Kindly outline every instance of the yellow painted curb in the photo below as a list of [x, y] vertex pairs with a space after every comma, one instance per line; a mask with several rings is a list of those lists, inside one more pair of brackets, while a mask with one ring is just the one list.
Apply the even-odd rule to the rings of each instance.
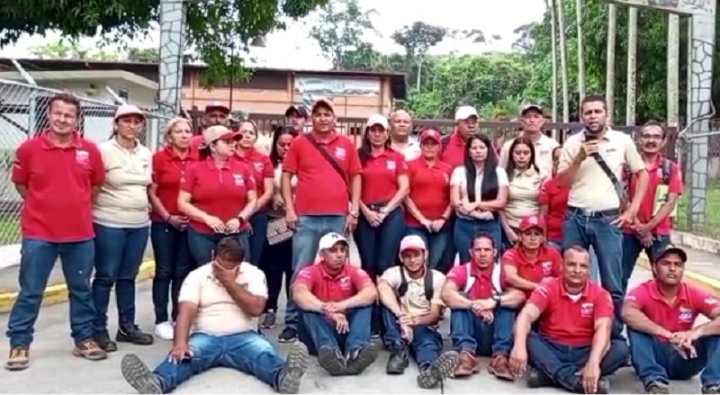
[[[44, 293], [42, 304], [44, 306], [61, 303], [67, 301], [68, 297], [67, 287], [65, 283], [59, 283], [47, 287]], [[135, 281], [139, 282], [149, 279], [153, 277], [155, 272], [155, 264], [154, 260], [147, 260], [142, 263]], [[18, 294], [18, 292], [8, 292], [0, 294], [0, 313], [5, 313], [9, 312], [14, 304]]]
[[[684, 271], [684, 277], [686, 281], [713, 294], [713, 295], [720, 298], [720, 281], [708, 277], [688, 270]], [[637, 265], [641, 266], [649, 271], [651, 270], [649, 260], [646, 255], [643, 254], [638, 258]]]

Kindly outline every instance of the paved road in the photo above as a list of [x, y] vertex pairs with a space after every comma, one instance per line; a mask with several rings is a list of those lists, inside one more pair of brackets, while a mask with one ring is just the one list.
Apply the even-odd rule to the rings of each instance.
[[[121, 344], [121, 349], [102, 362], [91, 362], [70, 356], [71, 345], [67, 317], [67, 305], [62, 304], [44, 308], [36, 326], [36, 340], [31, 351], [32, 367], [24, 372], [11, 373], [0, 369], [0, 385], [3, 393], [131, 393], [133, 389], [124, 382], [119, 370], [121, 357], [128, 352], [136, 352], [151, 365], [165, 356], [170, 346], [169, 342], [158, 340], [154, 346], [142, 347]], [[361, 376], [336, 378], [328, 377], [314, 361], [301, 387], [301, 393], [425, 393], [415, 385], [415, 368], [409, 369], [404, 376], [389, 377], [383, 372], [388, 355], [384, 352], [375, 364]], [[240, 388], [243, 393], [272, 393], [272, 389], [252, 377], [227, 369], [216, 369], [195, 377], [177, 389], [177, 393], [236, 393]], [[523, 380], [513, 383], [502, 382], [491, 376], [483, 369], [482, 373], [467, 380], [448, 380], [445, 386], [445, 393], [477, 393], [480, 388], [486, 393], [530, 393]], [[143, 282], [138, 289], [138, 322], [145, 330], [151, 330], [153, 319], [151, 300], [150, 282]], [[624, 368], [612, 378], [612, 393], [638, 393], [642, 390], [630, 368]], [[685, 393], [699, 393], [699, 380], [672, 383], [674, 392]], [[635, 282], [648, 278], [648, 272], [638, 268], [634, 277]], [[551, 388], [531, 390], [536, 393], [564, 393], [560, 390]], [[8, 355], [7, 343], [0, 344], [0, 355]], [[268, 333], [269, 338], [275, 341], [279, 328]], [[7, 315], [1, 315], [0, 326], [6, 328]], [[447, 319], [441, 333], [448, 334]], [[281, 350], [286, 353], [288, 346], [282, 345]], [[113, 324], [116, 320], [114, 315], [109, 321]], [[489, 361], [483, 359], [483, 368]]]

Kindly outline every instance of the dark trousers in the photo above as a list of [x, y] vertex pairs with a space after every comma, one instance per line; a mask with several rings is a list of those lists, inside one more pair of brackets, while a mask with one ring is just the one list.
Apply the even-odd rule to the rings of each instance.
[[[427, 326], [415, 326], [413, 329], [413, 340], [409, 345], [410, 353], [416, 361], [420, 369], [428, 368], [439, 357], [443, 347], [442, 338], [435, 328]], [[390, 350], [398, 350], [404, 347], [405, 342], [401, 336], [401, 328], [397, 321], [397, 317], [387, 308], [382, 308], [385, 331], [384, 340]]]
[[180, 230], [166, 222], [153, 222], [151, 226], [151, 239], [156, 267], [152, 285], [152, 293], [156, 324], [169, 321], [168, 316], [168, 301], [171, 300], [172, 321], [177, 317], [178, 296], [183, 281], [193, 268], [194, 264], [188, 245], [187, 230]]
[[623, 290], [627, 291], [629, 280], [633, 272], [637, 260], [640, 253], [644, 250], [651, 262], [671, 243], [670, 236], [668, 235], [662, 235], [656, 236], [656, 238], [649, 248], [644, 247], [638, 238], [633, 234], [623, 234], [623, 256], [622, 260], [623, 264], [623, 271], [622, 284]]
[[237, 237], [243, 244], [246, 250], [245, 261], [251, 260], [250, 253], [248, 246], [249, 244], [249, 231], [243, 231], [234, 235], [226, 234], [204, 233], [196, 231], [192, 228], [188, 228], [188, 245], [193, 258], [199, 267], [212, 261], [213, 257], [213, 250], [218, 242], [225, 237], [232, 236]]
[[307, 332], [311, 340], [311, 344], [306, 344], [311, 353], [315, 354], [321, 347], [326, 346], [345, 353], [357, 349], [368, 346], [370, 341], [370, 330], [371, 306], [351, 309], [345, 313], [349, 324], [349, 332], [345, 334], [341, 334], [336, 331], [335, 324], [327, 319], [323, 314], [305, 311], [301, 311], [300, 313], [304, 328]]
[[263, 249], [263, 254], [260, 263], [260, 267], [265, 274], [268, 288], [268, 299], [266, 304], [265, 311], [271, 310], [278, 311], [278, 301], [284, 278], [285, 284], [286, 301], [290, 299], [290, 285], [293, 273], [292, 268], [292, 238], [274, 245], [266, 244]]
[[268, 214], [264, 211], [258, 211], [249, 220], [252, 231], [248, 238], [248, 246], [250, 255], [250, 259], [248, 261], [259, 268], [263, 250], [266, 244], [268, 221]]

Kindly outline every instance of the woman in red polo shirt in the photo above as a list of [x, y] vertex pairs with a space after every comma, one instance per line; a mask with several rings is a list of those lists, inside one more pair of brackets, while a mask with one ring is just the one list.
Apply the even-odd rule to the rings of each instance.
[[[235, 146], [234, 133], [224, 126], [218, 125], [207, 128], [203, 133], [203, 147], [199, 154], [199, 161], [191, 166], [182, 180], [178, 200], [178, 209], [189, 217], [188, 244], [195, 262], [202, 265], [211, 261], [213, 248], [218, 241], [228, 235], [236, 235], [247, 248], [249, 235], [249, 220], [256, 208], [257, 198], [252, 171], [242, 162], [234, 158]], [[250, 258], [248, 253], [246, 259]]]
[[247, 120], [238, 124], [236, 151], [236, 156], [251, 168], [256, 186], [257, 200], [257, 209], [249, 221], [251, 232], [249, 239], [250, 261], [254, 266], [259, 266], [261, 256], [266, 237], [268, 223], [267, 208], [273, 196], [273, 181], [274, 173], [273, 166], [268, 156], [259, 152], [254, 147], [258, 139], [258, 131], [254, 122]]
[[[155, 336], [168, 340], [173, 338], [174, 331], [172, 323], [176, 318], [179, 291], [183, 281], [193, 267], [193, 259], [188, 247], [186, 230], [189, 219], [179, 211], [177, 205], [181, 179], [189, 165], [197, 158], [197, 153], [190, 150], [190, 141], [192, 137], [192, 126], [190, 120], [177, 116], [167, 123], [164, 133], [164, 138], [167, 145], [152, 156], [153, 182], [150, 188], [149, 195], [152, 207], [151, 218], [151, 239], [156, 267], [152, 290], [155, 315]], [[172, 308], [171, 321], [168, 316], [168, 296], [169, 294]]]
[[[428, 264], [431, 268], [436, 269], [443, 255], [443, 251], [448, 242], [452, 242], [451, 235], [451, 229], [447, 226], [452, 210], [450, 203], [450, 178], [452, 171], [451, 166], [439, 160], [442, 134], [438, 131], [431, 128], [423, 131], [420, 136], [420, 142], [421, 156], [408, 163], [409, 194], [405, 200], [405, 218], [408, 229], [408, 234], [414, 234], [423, 238], [429, 250]], [[450, 267], [441, 269], [448, 272]]]

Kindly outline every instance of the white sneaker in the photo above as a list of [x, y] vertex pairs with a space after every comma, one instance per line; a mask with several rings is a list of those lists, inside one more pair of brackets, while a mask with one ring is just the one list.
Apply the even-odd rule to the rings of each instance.
[[160, 338], [164, 340], [173, 340], [174, 336], [174, 327], [172, 323], [168, 322], [163, 322], [155, 326], [155, 336]]

